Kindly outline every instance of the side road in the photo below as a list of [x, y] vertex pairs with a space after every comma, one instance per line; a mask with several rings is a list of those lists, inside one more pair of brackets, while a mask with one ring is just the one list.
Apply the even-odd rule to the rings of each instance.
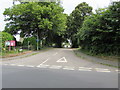
[[118, 61], [105, 60], [103, 59], [92, 56], [85, 54], [77, 50], [74, 50], [75, 54], [79, 57], [86, 60], [93, 62], [94, 62], [105, 65], [114, 67], [118, 67]]

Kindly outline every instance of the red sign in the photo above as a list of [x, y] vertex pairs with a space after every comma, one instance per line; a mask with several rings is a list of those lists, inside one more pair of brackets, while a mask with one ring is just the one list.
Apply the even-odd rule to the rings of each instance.
[[13, 41], [10, 41], [10, 46], [15, 46], [15, 41], [11, 40]]

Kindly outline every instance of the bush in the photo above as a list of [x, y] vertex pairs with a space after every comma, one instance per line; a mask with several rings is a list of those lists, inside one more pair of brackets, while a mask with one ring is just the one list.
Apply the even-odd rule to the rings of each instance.
[[35, 37], [28, 37], [30, 38], [25, 38], [23, 42], [23, 47], [27, 47], [28, 49], [28, 43], [29, 45], [29, 49], [36, 50], [37, 48], [37, 42]]
[[84, 49], [90, 52], [91, 53], [97, 54], [101, 54], [105, 53], [111, 55], [111, 54], [115, 55], [119, 55], [120, 53], [120, 24], [119, 26], [120, 20], [120, 7], [119, 9], [120, 5], [120, 2], [113, 2], [111, 6], [110, 6], [106, 9], [100, 9], [95, 12], [97, 13], [89, 17], [87, 17], [83, 24], [83, 25], [78, 34], [79, 38], [80, 46], [81, 44], [82, 49]]
[[10, 34], [6, 32], [0, 32], [0, 40], [3, 40], [0, 42], [1, 46], [0, 48], [5, 48], [5, 41], [14, 40], [14, 37]]

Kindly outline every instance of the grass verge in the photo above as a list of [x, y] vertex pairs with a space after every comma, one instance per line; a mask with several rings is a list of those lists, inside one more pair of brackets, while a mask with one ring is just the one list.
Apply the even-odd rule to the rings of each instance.
[[120, 66], [115, 66], [108, 64], [95, 61], [96, 60], [93, 61], [92, 58], [86, 57], [89, 56], [95, 58], [93, 57], [98, 58], [105, 60], [109, 60], [114, 62], [118, 62], [120, 59], [120, 57], [118, 56], [114, 56], [102, 55], [98, 55], [90, 54], [89, 52], [85, 51], [82, 50], [78, 48], [77, 50], [74, 50], [75, 55], [85, 60], [87, 60], [93, 62], [104, 65], [117, 68], [120, 68]]
[[10, 51], [2, 52], [0, 56], [0, 57], [5, 58], [18, 56], [23, 55], [29, 53], [33, 52], [32, 51], [24, 50], [21, 52], [12, 50]]
[[[24, 50], [21, 52], [17, 51], [19, 50], [16, 51], [12, 50], [8, 52], [2, 52], [0, 56], [0, 57], [5, 58], [13, 57], [20, 56], [26, 54], [31, 53], [30, 55], [23, 56], [26, 57], [38, 54], [45, 51], [52, 49], [53, 48], [45, 47], [43, 48], [42, 49], [38, 51], [34, 51], [30, 50], [32, 51], [28, 50]], [[35, 52], [33, 53], [31, 52]]]

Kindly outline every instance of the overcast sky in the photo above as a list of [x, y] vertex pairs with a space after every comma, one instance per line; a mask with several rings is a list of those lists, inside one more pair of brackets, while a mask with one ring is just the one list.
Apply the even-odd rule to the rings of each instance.
[[[120, 0], [63, 0], [62, 3], [63, 1], [62, 5], [65, 11], [64, 12], [68, 14], [70, 14], [79, 3], [85, 2], [89, 4], [89, 5], [93, 7], [94, 10], [93, 11], [99, 8], [103, 8], [108, 6], [109, 5], [111, 1], [120, 1]], [[6, 21], [5, 23], [4, 21], [4, 16], [1, 14], [4, 12], [5, 8], [11, 7], [13, 4], [12, 5], [12, 0], [1, 0], [0, 3], [0, 10], [1, 8], [0, 13], [0, 31], [3, 31], [5, 26]]]

